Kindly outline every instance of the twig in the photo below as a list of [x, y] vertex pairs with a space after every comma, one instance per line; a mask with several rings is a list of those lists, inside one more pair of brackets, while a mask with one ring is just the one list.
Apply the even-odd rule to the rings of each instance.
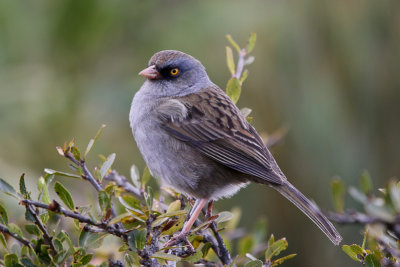
[[52, 236], [49, 235], [46, 228], [43, 224], [41, 220], [32, 206], [28, 204], [26, 207], [27, 211], [32, 215], [35, 221], [35, 223], [39, 228], [42, 231], [44, 239], [45, 239], [47, 244], [49, 245], [53, 255], [57, 255], [58, 252], [57, 251], [54, 245]]
[[239, 81], [240, 79], [243, 71], [245, 58], [247, 54], [247, 50], [244, 48], [242, 48], [238, 54], [238, 61], [236, 71], [233, 77], [238, 79]]
[[103, 223], [99, 223], [94, 221], [90, 218], [88, 217], [75, 212], [70, 211], [61, 207], [58, 203], [54, 201], [53, 203], [57, 203], [57, 208], [55, 209], [44, 203], [32, 200], [26, 199], [22, 200], [21, 199], [21, 203], [25, 205], [33, 205], [33, 206], [45, 209], [63, 214], [64, 216], [76, 219], [81, 222], [89, 224], [105, 230], [107, 232], [116, 236], [121, 237], [126, 241], [128, 237], [124, 231], [111, 225], [109, 227], [107, 224]]
[[345, 213], [329, 213], [329, 218], [333, 221], [340, 224], [357, 224], [355, 223], [362, 224], [382, 223], [385, 224], [400, 224], [400, 218], [395, 218], [395, 220], [391, 222], [386, 221], [376, 217], [372, 217], [365, 214], [350, 210]]
[[22, 237], [15, 233], [12, 233], [5, 225], [1, 224], [0, 225], [0, 232], [6, 233], [7, 234], [17, 240], [21, 243], [27, 246], [34, 248], [34, 245], [28, 240]]
[[216, 239], [218, 243], [218, 247], [219, 249], [218, 254], [217, 254], [221, 261], [224, 265], [230, 265], [232, 262], [231, 256], [225, 245], [225, 244], [221, 236], [218, 231], [217, 226], [217, 225], [214, 220], [214, 222], [211, 223], [210, 227], [213, 232]]
[[[92, 174], [88, 169], [84, 160], [79, 160], [75, 159], [75, 158], [71, 152], [67, 151], [68, 152], [64, 152], [64, 156], [70, 160], [76, 165], [78, 166], [82, 169], [83, 173], [81, 177], [84, 179], [89, 181], [98, 192], [102, 190], [103, 190], [102, 185], [96, 180]], [[112, 218], [113, 218], [117, 216], [113, 203], [111, 203], [111, 210]], [[119, 223], [114, 226], [125, 231], [124, 227], [123, 227], [122, 223]]]

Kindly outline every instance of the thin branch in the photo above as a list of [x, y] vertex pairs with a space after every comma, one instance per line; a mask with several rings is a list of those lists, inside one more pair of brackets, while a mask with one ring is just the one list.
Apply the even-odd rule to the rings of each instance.
[[24, 199], [25, 200], [21, 200], [21, 203], [25, 205], [32, 205], [41, 208], [49, 210], [54, 212], [63, 214], [64, 216], [76, 219], [82, 223], [86, 223], [97, 227], [103, 229], [107, 232], [116, 236], [121, 237], [125, 240], [128, 238], [125, 232], [125, 231], [122, 230], [112, 226], [112, 225], [108, 226], [107, 224], [103, 223], [99, 223], [94, 221], [90, 218], [88, 217], [75, 212], [70, 211], [61, 207], [58, 203], [54, 201], [53, 203], [57, 203], [57, 205], [56, 209], [44, 203], [32, 200]]
[[236, 71], [233, 77], [238, 79], [239, 80], [241, 78], [244, 66], [245, 58], [247, 54], [247, 52], [245, 48], [242, 48], [238, 54], [238, 61]]
[[26, 207], [27, 211], [32, 215], [35, 221], [35, 223], [39, 228], [42, 231], [44, 239], [45, 239], [47, 244], [49, 245], [53, 255], [56, 255], [58, 253], [56, 249], [52, 240], [53, 239], [52, 236], [49, 235], [46, 228], [43, 224], [41, 220], [32, 206], [28, 204]]
[[217, 226], [217, 225], [214, 220], [214, 222], [211, 223], [210, 227], [213, 232], [216, 239], [218, 243], [218, 246], [219, 250], [217, 254], [221, 261], [224, 265], [230, 265], [232, 262], [231, 256], [225, 245], [225, 244], [221, 236], [218, 231]]
[[400, 224], [400, 218], [396, 218], [393, 222], [389, 222], [376, 217], [369, 216], [365, 214], [350, 210], [345, 213], [332, 213], [334, 212], [329, 213], [329, 218], [333, 221], [340, 224], [364, 224], [381, 223], [386, 224], [390, 223], [391, 224]]
[[28, 240], [22, 237], [15, 233], [12, 233], [5, 225], [1, 224], [0, 225], [0, 232], [5, 233], [17, 240], [21, 243], [27, 246], [34, 248], [34, 245]]

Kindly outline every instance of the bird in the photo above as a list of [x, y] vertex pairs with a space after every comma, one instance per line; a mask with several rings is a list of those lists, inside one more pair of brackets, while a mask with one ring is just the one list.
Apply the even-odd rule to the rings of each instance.
[[164, 50], [154, 54], [149, 61], [148, 67], [138, 73], [147, 79], [133, 97], [129, 116], [130, 124], [135, 141], [152, 175], [161, 181], [163, 185], [168, 186], [196, 200], [180, 233], [169, 240], [164, 247], [176, 245], [185, 241], [188, 245], [187, 236], [204, 206], [213, 201], [232, 196], [249, 183], [256, 183], [270, 186], [290, 201], [316, 224], [335, 246], [341, 242], [342, 237], [316, 204], [305, 196], [289, 182], [254, 127], [249, 123], [226, 93], [211, 81], [202, 63], [193, 57], [183, 52], [174, 50]]

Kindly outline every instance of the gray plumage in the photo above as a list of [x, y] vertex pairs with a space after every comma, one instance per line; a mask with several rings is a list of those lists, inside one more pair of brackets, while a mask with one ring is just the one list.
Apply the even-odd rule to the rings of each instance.
[[[167, 50], [156, 53], [149, 61], [149, 67], [143, 75], [148, 77], [133, 99], [130, 114], [130, 123], [135, 140], [152, 174], [166, 184], [185, 194], [200, 199], [214, 200], [232, 195], [249, 182], [254, 182], [271, 186], [292, 202], [310, 218], [328, 237], [336, 246], [341, 241], [342, 237], [314, 203], [309, 200], [289, 183], [255, 129], [248, 123], [239, 110], [224, 92], [210, 81], [204, 67], [199, 61], [188, 55], [178, 51]], [[171, 71], [177, 69], [177, 74]]]

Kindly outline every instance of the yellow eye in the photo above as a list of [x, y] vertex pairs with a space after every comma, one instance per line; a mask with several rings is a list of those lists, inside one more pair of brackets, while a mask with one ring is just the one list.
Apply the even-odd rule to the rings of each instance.
[[170, 73], [172, 76], [176, 76], [179, 72], [178, 68], [174, 68], [172, 69], [171, 69]]

